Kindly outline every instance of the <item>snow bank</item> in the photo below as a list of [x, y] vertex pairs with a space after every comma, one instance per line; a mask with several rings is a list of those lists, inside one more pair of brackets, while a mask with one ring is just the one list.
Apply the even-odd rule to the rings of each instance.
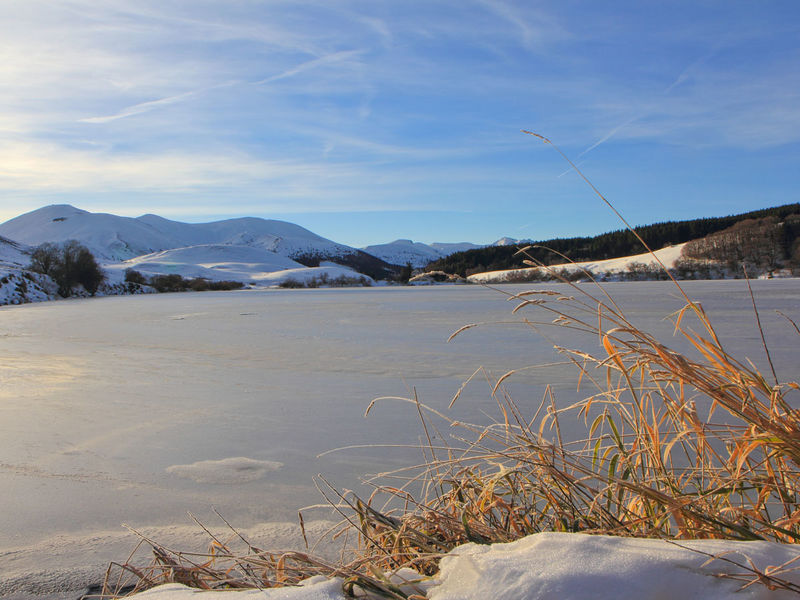
[[[563, 533], [540, 533], [508, 544], [482, 545], [468, 544], [457, 549], [442, 560], [439, 583], [429, 595], [430, 600], [473, 600], [489, 598], [508, 600], [586, 600], [653, 600], [680, 599], [726, 600], [733, 597], [751, 600], [782, 600], [796, 597], [795, 593], [772, 591], [762, 585], [753, 585], [736, 593], [746, 583], [720, 576], [741, 574], [752, 579], [746, 570], [720, 559], [710, 561], [706, 553], [721, 556], [746, 566], [750, 559], [760, 569], [780, 565], [800, 557], [800, 547], [766, 542], [739, 542], [715, 540], [682, 541], [675, 544], [665, 541]], [[800, 575], [793, 573], [786, 577], [800, 584]]]
[[57, 288], [51, 279], [43, 275], [26, 271], [19, 270], [5, 269], [0, 266], [0, 305], [19, 304], [52, 300], [58, 298]]
[[[564, 270], [571, 272], [586, 270], [596, 275], [603, 275], [612, 277], [616, 274], [624, 273], [633, 266], [640, 265], [647, 267], [659, 267], [657, 259], [649, 253], [604, 260], [550, 265], [549, 269], [556, 271]], [[468, 281], [475, 283], [502, 283], [542, 269], [540, 266], [529, 268], [493, 271], [468, 275]], [[672, 268], [680, 257], [685, 243], [656, 250], [653, 254], [668, 268]]]
[[[754, 576], [745, 569], [751, 562], [760, 570], [781, 566], [800, 557], [800, 547], [766, 542], [741, 542], [714, 540], [700, 540], [671, 543], [666, 541], [561, 533], [541, 533], [507, 544], [481, 545], [469, 544], [459, 547], [443, 559], [440, 574], [426, 585], [429, 600], [483, 600], [496, 598], [506, 600], [666, 600], [675, 598], [705, 600], [787, 600], [797, 595], [788, 591], [770, 590], [764, 585], [756, 584], [743, 588]], [[226, 592], [201, 592], [176, 584], [160, 586], [136, 596], [145, 600], [240, 600], [257, 596], [269, 600], [344, 600], [340, 580], [327, 580], [317, 577], [296, 588]], [[780, 575], [800, 585], [800, 574]], [[708, 553], [719, 557], [711, 560]]]

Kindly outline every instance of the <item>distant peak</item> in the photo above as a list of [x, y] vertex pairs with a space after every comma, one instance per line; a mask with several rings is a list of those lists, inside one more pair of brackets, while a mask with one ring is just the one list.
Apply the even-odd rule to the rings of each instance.
[[519, 244], [520, 240], [508, 237], [503, 237], [493, 243], [492, 245], [497, 246], [506, 246]]
[[88, 211], [83, 210], [68, 204], [51, 204], [31, 212], [51, 212], [62, 211], [74, 214], [76, 213], [83, 214], [87, 213]]
[[26, 218], [46, 219], [63, 221], [72, 216], [88, 214], [88, 211], [83, 210], [67, 204], [52, 204], [26, 213], [17, 218], [28, 217]]

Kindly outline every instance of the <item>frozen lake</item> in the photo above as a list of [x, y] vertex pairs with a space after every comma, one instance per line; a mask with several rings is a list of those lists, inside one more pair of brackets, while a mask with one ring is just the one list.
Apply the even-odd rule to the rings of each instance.
[[[421, 433], [414, 408], [404, 403], [379, 403], [367, 419], [362, 414], [371, 400], [379, 396], [409, 396], [415, 387], [421, 401], [444, 408], [462, 383], [481, 364], [497, 377], [510, 368], [553, 361], [552, 344], [519, 323], [522, 317], [550, 319], [536, 307], [514, 317], [501, 292], [476, 286], [455, 287], [279, 290], [100, 298], [0, 308], [0, 549], [33, 545], [63, 534], [89, 536], [96, 531], [119, 529], [122, 522], [139, 527], [187, 522], [186, 511], [205, 517], [213, 506], [242, 528], [261, 522], [295, 520], [297, 508], [321, 501], [311, 479], [319, 472], [339, 487], [354, 489], [360, 476], [420, 460], [419, 451], [378, 448], [344, 450], [317, 457], [329, 449], [356, 444], [417, 444]], [[727, 348], [764, 366], [763, 353], [744, 281], [686, 282], [686, 290], [707, 308]], [[795, 379], [798, 371], [797, 334], [776, 309], [800, 321], [800, 280], [753, 281], [765, 331], [781, 379]], [[670, 283], [608, 283], [607, 288], [636, 323], [655, 331], [670, 345], [672, 327], [661, 319], [683, 305]], [[513, 378], [507, 388], [521, 407], [537, 405], [547, 383], [555, 384], [559, 400], [574, 398], [576, 380], [570, 370], [550, 369]], [[477, 421], [493, 410], [486, 382], [471, 383], [451, 413], [455, 418]], [[464, 324], [481, 321], [504, 322], [469, 330], [448, 343], [446, 338]], [[531, 286], [501, 286], [506, 294]], [[557, 341], [568, 345], [576, 341], [559, 334]], [[597, 339], [584, 341], [596, 350]]]

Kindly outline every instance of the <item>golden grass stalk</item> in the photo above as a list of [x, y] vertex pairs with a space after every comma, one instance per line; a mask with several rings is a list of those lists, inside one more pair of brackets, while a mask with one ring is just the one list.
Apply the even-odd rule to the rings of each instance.
[[[492, 382], [499, 418], [487, 427], [464, 423], [408, 397], [419, 414], [427, 440], [426, 463], [371, 479], [376, 491], [366, 501], [343, 493], [329, 500], [359, 533], [360, 556], [349, 564], [332, 565], [301, 553], [268, 553], [248, 545], [245, 552], [233, 552], [225, 542], [215, 539], [210, 553], [200, 556], [164, 550], [152, 542], [156, 558], [147, 570], [116, 566], [125, 574], [134, 574], [144, 587], [167, 581], [178, 581], [206, 589], [291, 585], [314, 574], [345, 577], [345, 591], [359, 589], [388, 598], [415, 597], [392, 583], [387, 574], [407, 566], [426, 576], [436, 573], [440, 556], [462, 543], [508, 542], [541, 531], [565, 531], [670, 539], [757, 539], [788, 543], [800, 542], [800, 410], [795, 409], [797, 382], [770, 383], [757, 368], [735, 358], [722, 344], [706, 312], [673, 280], [687, 304], [672, 316], [676, 335], [690, 351], [678, 352], [630, 321], [606, 290], [567, 283], [572, 294], [539, 288], [509, 296], [518, 315], [534, 310], [547, 318], [524, 318], [521, 323], [539, 334], [544, 327], [581, 332], [598, 340], [597, 351], [553, 346], [575, 370], [583, 398], [567, 406], [559, 406], [550, 387], [535, 406], [522, 406], [512, 400], [502, 385], [512, 371]], [[800, 592], [800, 588], [769, 574], [750, 569], [751, 580]], [[584, 433], [573, 440], [562, 437], [561, 424], [568, 417], [583, 425]], [[433, 446], [431, 431], [441, 440], [444, 428], [450, 430], [449, 442]], [[467, 325], [453, 335], [460, 335], [476, 325]], [[616, 214], [616, 209], [592, 186]]]
[[[770, 384], [758, 370], [733, 358], [721, 344], [708, 317], [697, 303], [673, 315], [676, 333], [693, 349], [692, 354], [677, 352], [629, 322], [614, 304], [602, 298], [591, 298], [581, 289], [582, 298], [568, 297], [554, 290], [536, 290], [513, 295], [518, 310], [549, 311], [552, 326], [582, 331], [601, 340], [601, 353], [591, 354], [579, 349], [555, 348], [570, 360], [590, 392], [571, 406], [558, 407], [549, 388], [541, 404], [524, 410], [503, 392], [504, 374], [494, 386], [501, 419], [485, 428], [464, 424], [428, 408], [427, 419], [437, 418], [456, 431], [452, 446], [434, 449], [440, 456], [407, 476], [433, 495], [417, 500], [376, 481], [378, 492], [401, 498], [411, 509], [400, 515], [373, 507], [379, 494], [368, 502], [356, 502], [365, 552], [387, 569], [410, 565], [425, 573], [434, 573], [440, 555], [463, 542], [504, 542], [542, 531], [571, 531], [675, 539], [759, 539], [793, 543], [800, 539], [800, 411], [793, 408], [787, 396], [798, 389], [797, 383]], [[586, 427], [580, 440], [563, 440], [559, 425], [570, 415]], [[699, 319], [703, 336], [686, 325], [688, 310]], [[546, 322], [527, 320], [523, 322], [538, 328]]]
[[[439, 451], [439, 457], [406, 476], [429, 493], [415, 502], [402, 495], [403, 502], [413, 508], [397, 516], [374, 509], [373, 502], [357, 502], [365, 551], [388, 568], [409, 564], [427, 573], [435, 572], [439, 555], [464, 542], [503, 542], [541, 531], [569, 531], [678, 539], [762, 539], [795, 544], [800, 538], [800, 414], [788, 397], [800, 388], [796, 382], [778, 383], [764, 340], [774, 383], [770, 383], [758, 369], [737, 359], [724, 348], [706, 312], [672, 279], [686, 305], [672, 316], [676, 334], [692, 351], [679, 353], [632, 323], [601, 285], [597, 295], [563, 279], [575, 295], [566, 297], [563, 291], [536, 289], [511, 296], [517, 313], [534, 309], [550, 316], [546, 319], [522, 321], [538, 332], [544, 325], [579, 331], [599, 339], [600, 352], [553, 346], [575, 366], [579, 385], [590, 388], [581, 401], [559, 408], [549, 387], [538, 407], [519, 407], [503, 390], [502, 383], [516, 372], [505, 373], [493, 386], [501, 418], [485, 428], [461, 423], [429, 408], [427, 414], [462, 432], [454, 437], [456, 443]], [[571, 415], [586, 426], [581, 440], [563, 440], [559, 423]], [[646, 243], [569, 159], [555, 148], [651, 252]], [[377, 480], [376, 490], [391, 497], [401, 494]], [[453, 335], [458, 335], [475, 325], [467, 325]], [[551, 145], [543, 136], [525, 131]], [[527, 263], [543, 267], [528, 256]], [[691, 316], [695, 328], [686, 325]]]

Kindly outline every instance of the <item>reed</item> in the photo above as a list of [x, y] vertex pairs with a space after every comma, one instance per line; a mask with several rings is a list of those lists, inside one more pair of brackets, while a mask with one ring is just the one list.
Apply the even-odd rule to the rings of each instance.
[[[771, 373], [767, 376], [723, 346], [708, 315], [664, 268], [686, 305], [672, 316], [675, 334], [690, 351], [679, 352], [630, 321], [601, 284], [591, 288], [560, 278], [569, 291], [537, 289], [511, 295], [515, 313], [539, 312], [521, 323], [537, 332], [547, 326], [597, 338], [598, 352], [553, 345], [575, 370], [583, 398], [568, 406], [558, 406], [549, 388], [537, 407], [521, 407], [504, 392], [503, 382], [515, 373], [505, 373], [492, 386], [500, 418], [488, 426], [469, 425], [424, 406], [423, 422], [433, 420], [454, 431], [451, 444], [428, 450], [429, 461], [423, 466], [398, 475], [423, 486], [426, 496], [412, 500], [405, 491], [375, 481], [376, 493], [368, 502], [355, 501], [365, 552], [387, 568], [411, 565], [425, 573], [435, 573], [440, 555], [465, 542], [504, 542], [542, 531], [563, 531], [673, 539], [741, 539], [796, 543], [800, 538], [800, 411], [796, 408], [798, 383], [778, 381], [762, 334]], [[560, 433], [564, 418], [583, 423], [583, 435], [567, 441]], [[562, 152], [565, 159], [635, 235], [635, 230]], [[406, 510], [396, 515], [385, 496], [401, 501]], [[526, 264], [548, 269], [528, 256]], [[754, 320], [762, 331], [754, 301]], [[475, 325], [467, 325], [453, 335], [460, 335]], [[525, 131], [549, 144], [547, 138]]]
[[[549, 387], [534, 406], [521, 406], [506, 393], [504, 383], [517, 372], [510, 371], [491, 383], [498, 418], [488, 425], [468, 424], [424, 404], [415, 397], [401, 399], [417, 409], [425, 438], [423, 463], [370, 479], [375, 492], [367, 499], [339, 492], [322, 479], [321, 490], [342, 516], [343, 527], [358, 532], [357, 556], [349, 563], [329, 564], [302, 553], [267, 553], [246, 543], [244, 551], [234, 552], [226, 542], [213, 539], [210, 554], [192, 557], [164, 550], [154, 543], [155, 559], [151, 567], [136, 574], [144, 586], [174, 580], [205, 588], [292, 585], [313, 574], [344, 577], [346, 590], [360, 589], [388, 599], [421, 597], [422, 591], [397, 585], [390, 574], [409, 567], [424, 577], [436, 573], [441, 556], [464, 542], [486, 543], [507, 542], [541, 531], [579, 532], [682, 540], [712, 538], [797, 543], [800, 539], [800, 410], [796, 409], [798, 382], [779, 382], [772, 367], [768, 376], [724, 347], [703, 307], [689, 297], [677, 281], [671, 280], [686, 304], [671, 317], [682, 352], [631, 322], [604, 287], [578, 285], [564, 279], [561, 289], [538, 288], [507, 295], [522, 325], [538, 336], [545, 327], [572, 334], [576, 331], [597, 341], [594, 351], [552, 343], [556, 352], [574, 369], [581, 399], [560, 407]], [[564, 438], [561, 426], [567, 418], [584, 427], [577, 439]], [[753, 571], [755, 581], [797, 591], [792, 585]], [[124, 564], [116, 569], [130, 575], [135, 570]], [[457, 336], [477, 325], [469, 324], [452, 334]], [[595, 192], [618, 214], [615, 208], [586, 180]], [[110, 578], [105, 593], [113, 593]]]
[[[493, 386], [501, 418], [485, 428], [462, 423], [428, 408], [426, 419], [444, 420], [444, 426], [454, 429], [453, 444], [428, 450], [433, 459], [407, 478], [422, 482], [430, 497], [418, 501], [377, 482], [378, 495], [391, 494], [413, 508], [397, 518], [372, 508], [376, 500], [357, 504], [366, 550], [388, 567], [411, 564], [433, 573], [439, 555], [464, 542], [503, 542], [541, 531], [568, 531], [676, 539], [763, 539], [794, 544], [800, 537], [800, 411], [793, 408], [788, 396], [799, 388], [796, 382], [779, 383], [734, 358], [720, 343], [709, 318], [698, 304], [689, 304], [673, 316], [676, 333], [690, 344], [694, 354], [677, 352], [630, 322], [609, 297], [592, 297], [583, 287], [573, 286], [577, 295], [538, 289], [513, 295], [517, 312], [532, 308], [548, 313], [552, 326], [580, 331], [597, 338], [602, 351], [593, 355], [581, 349], [555, 348], [573, 365], [585, 391], [582, 400], [559, 408], [550, 390], [532, 411], [519, 406], [503, 390], [503, 382], [515, 373], [504, 374]], [[569, 417], [586, 427], [580, 440], [562, 439], [561, 424]], [[524, 324], [539, 329], [543, 321], [525, 319]], [[691, 315], [702, 334], [686, 326]]]

